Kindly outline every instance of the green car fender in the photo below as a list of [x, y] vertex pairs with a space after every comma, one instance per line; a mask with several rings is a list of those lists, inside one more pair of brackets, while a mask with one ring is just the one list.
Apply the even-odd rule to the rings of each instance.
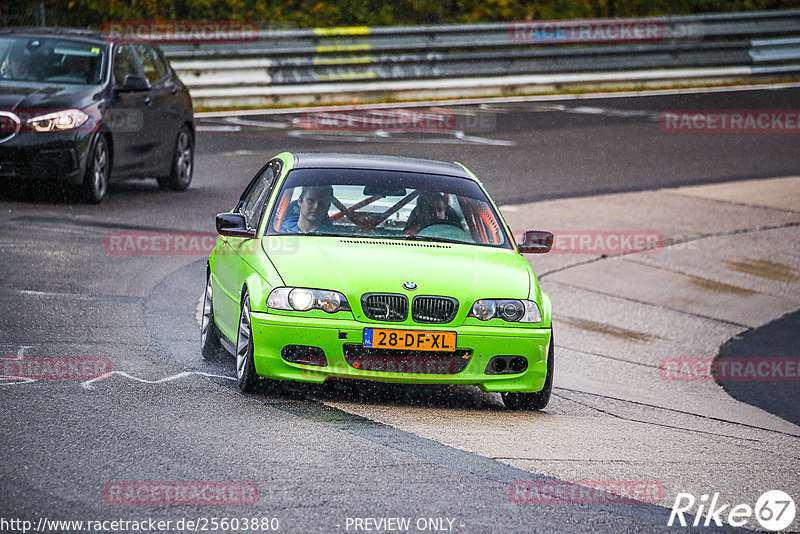
[[[244, 281], [239, 294], [239, 306], [241, 306], [241, 298], [246, 290], [250, 297], [252, 311], [266, 311], [266, 299], [271, 291], [276, 287], [284, 285], [283, 281], [272, 263], [261, 249], [260, 239], [252, 239], [242, 245], [242, 257], [239, 266], [243, 271], [241, 275]], [[216, 247], [211, 253], [208, 260], [208, 273], [214, 273], [216, 266]]]
[[244, 282], [242, 292], [246, 290], [250, 296], [251, 310], [258, 312], [266, 312], [266, 300], [272, 290], [276, 287], [285, 285], [273, 264], [263, 250], [262, 245], [262, 239], [252, 239], [244, 247], [241, 265]]
[[266, 310], [266, 300], [274, 286], [269, 285], [258, 273], [251, 271], [245, 278], [242, 290], [242, 297], [246, 292], [250, 297], [250, 301], [251, 311], [257, 312]]
[[539, 305], [540, 311], [542, 318], [541, 327], [546, 328], [551, 328], [551, 301], [548, 295], [541, 290], [538, 280], [532, 267], [528, 263], [528, 271], [530, 279], [529, 294], [528, 299], [535, 302]]
[[548, 295], [543, 292], [540, 292], [541, 298], [540, 300], [541, 304], [540, 309], [542, 316], [542, 326], [546, 328], [551, 328], [551, 300]]

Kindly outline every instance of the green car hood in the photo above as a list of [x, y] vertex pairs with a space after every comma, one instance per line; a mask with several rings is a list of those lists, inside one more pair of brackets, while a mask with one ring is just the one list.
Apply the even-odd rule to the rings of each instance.
[[[378, 292], [452, 296], [467, 305], [480, 298], [528, 298], [532, 276], [529, 264], [523, 257], [512, 250], [478, 246], [416, 241], [412, 242], [392, 240], [305, 236], [299, 237], [270, 236], [263, 239], [263, 246], [287, 286], [304, 287], [336, 290], [346, 295], [352, 306], [357, 304], [363, 293]], [[403, 289], [403, 282], [417, 283], [416, 292]]]

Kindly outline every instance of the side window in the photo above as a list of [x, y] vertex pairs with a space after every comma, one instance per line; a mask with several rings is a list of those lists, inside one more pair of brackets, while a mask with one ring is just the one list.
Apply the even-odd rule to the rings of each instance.
[[138, 54], [142, 63], [143, 70], [145, 75], [152, 85], [164, 79], [168, 72], [168, 68], [156, 50], [151, 46], [139, 44], [134, 46]]
[[265, 204], [277, 176], [277, 170], [279, 170], [279, 162], [276, 160], [266, 166], [256, 177], [240, 202], [239, 212], [244, 215], [250, 228], [256, 229], [258, 228]]
[[134, 55], [129, 45], [115, 45], [112, 70], [115, 83], [118, 87], [122, 85], [127, 75], [138, 75], [138, 69]]

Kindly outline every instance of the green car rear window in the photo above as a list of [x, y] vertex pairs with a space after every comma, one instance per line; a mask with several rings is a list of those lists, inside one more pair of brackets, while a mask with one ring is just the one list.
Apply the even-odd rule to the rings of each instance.
[[395, 171], [340, 169], [296, 169], [290, 172], [278, 193], [267, 229], [269, 235], [295, 234], [343, 236], [347, 237], [415, 239], [507, 248], [512, 248], [509, 238], [499, 217], [480, 186], [472, 180], [448, 176]]

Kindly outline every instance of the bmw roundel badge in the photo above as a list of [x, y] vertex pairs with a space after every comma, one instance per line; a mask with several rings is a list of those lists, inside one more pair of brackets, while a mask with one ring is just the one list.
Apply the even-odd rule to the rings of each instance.
[[403, 288], [407, 290], [413, 290], [417, 289], [417, 284], [413, 282], [408, 281], [403, 283]]

